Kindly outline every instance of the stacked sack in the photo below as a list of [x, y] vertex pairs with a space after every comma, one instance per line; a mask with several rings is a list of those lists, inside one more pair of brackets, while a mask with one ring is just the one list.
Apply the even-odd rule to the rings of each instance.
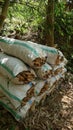
[[26, 42], [18, 40], [8, 38], [4, 37], [0, 37], [0, 80], [0, 104], [5, 108], [14, 116], [17, 121], [21, 121], [24, 117], [25, 118], [28, 113], [31, 109], [34, 109], [34, 106], [40, 103], [40, 101], [54, 89], [61, 81], [64, 78], [66, 70], [65, 67], [65, 63], [66, 65], [67, 61], [61, 51], [58, 50], [52, 47], [50, 47], [31, 42], [30, 41]]

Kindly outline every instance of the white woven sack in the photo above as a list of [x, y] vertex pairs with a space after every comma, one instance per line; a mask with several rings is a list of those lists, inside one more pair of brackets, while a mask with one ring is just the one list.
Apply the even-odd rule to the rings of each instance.
[[67, 61], [65, 57], [61, 51], [53, 47], [51, 47], [44, 45], [39, 44], [32, 42], [28, 41], [29, 43], [37, 47], [37, 46], [41, 48], [43, 52], [44, 51], [47, 55], [47, 62], [53, 67], [56, 65], [58, 65], [63, 62], [64, 63], [65, 63], [66, 65]]
[[19, 109], [14, 109], [13, 105], [11, 103], [6, 96], [4, 96], [0, 98], [0, 105], [1, 105], [12, 114], [17, 121], [22, 122], [22, 121], [26, 116], [29, 111], [29, 110], [34, 102], [35, 98], [33, 97], [27, 102], [25, 106], [21, 107], [17, 108]]
[[47, 63], [49, 63], [51, 65], [56, 65], [58, 63], [56, 63], [59, 55], [58, 50], [55, 48], [44, 45], [39, 44], [32, 42], [28, 41], [29, 43], [37, 47], [37, 46], [41, 48], [43, 52], [45, 52], [47, 56]]
[[35, 81], [36, 83], [34, 89], [34, 93], [36, 97], [40, 92], [41, 90], [47, 82], [45, 81], [47, 80], [37, 80]]
[[21, 105], [23, 98], [25, 98], [27, 95], [28, 90], [34, 85], [32, 83], [24, 85], [14, 85], [13, 83], [9, 82], [8, 81], [8, 80], [1, 76], [0, 77], [0, 91], [6, 96], [7, 96], [10, 101], [15, 108], [19, 107]]
[[46, 58], [46, 53], [41, 50], [43, 49], [40, 49], [37, 45], [37, 49], [36, 46], [33, 45], [28, 42], [18, 40], [14, 39], [12, 39], [4, 37], [0, 37], [0, 48], [2, 48], [5, 53], [6, 51], [6, 53], [14, 56], [19, 58], [29, 65], [33, 67], [34, 67], [33, 60], [35, 60], [37, 58]]
[[52, 68], [49, 64], [45, 63], [45, 64], [40, 67], [42, 68], [40, 68], [36, 70], [35, 70], [37, 77], [39, 77], [41, 79], [46, 79], [50, 77], [52, 72]]
[[60, 72], [61, 74], [65, 66], [65, 63], [61, 62], [63, 63], [60, 63], [60, 65], [54, 66], [53, 69], [53, 74], [54, 76], [59, 74]]
[[42, 99], [46, 94], [46, 90], [42, 95], [36, 97], [35, 100], [36, 105], [39, 104]]
[[61, 73], [59, 73], [59, 74], [47, 79], [47, 81], [50, 87], [54, 85], [55, 83], [56, 85], [56, 82], [60, 80], [60, 79], [65, 77], [65, 73], [67, 72], [66, 68], [63, 68]]
[[29, 71], [34, 74], [34, 78], [35, 76], [35, 72], [31, 69], [26, 66], [22, 61], [17, 58], [10, 56], [7, 55], [0, 52], [0, 73], [11, 81], [12, 81], [16, 84], [23, 84], [23, 81], [19, 81], [19, 78], [15, 76], [17, 76], [20, 72], [26, 71], [24, 72]]

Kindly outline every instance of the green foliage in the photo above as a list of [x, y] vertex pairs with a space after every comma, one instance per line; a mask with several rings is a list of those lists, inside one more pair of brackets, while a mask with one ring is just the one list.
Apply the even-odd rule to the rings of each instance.
[[[18, 30], [19, 31], [22, 33], [27, 33], [29, 28], [34, 28], [32, 29], [38, 30], [38, 26], [41, 26], [39, 27], [43, 28], [44, 21], [46, 14], [46, 8], [48, 1], [49, 0], [38, 0], [40, 1], [36, 0], [27, 0], [29, 1], [25, 0], [11, 0], [11, 2], [8, 12], [8, 16], [5, 22], [4, 29], [3, 34], [4, 32], [4, 36], [5, 35], [9, 34], [10, 31]], [[73, 11], [66, 11], [66, 7], [64, 2], [55, 2], [55, 32], [56, 32], [60, 35], [58, 36], [65, 37], [63, 36], [67, 37], [67, 41], [66, 41], [67, 43], [69, 39], [70, 41], [70, 38], [73, 33]]]
[[29, 0], [27, 1], [25, 0], [20, 0], [22, 1], [14, 2], [11, 4], [10, 5], [8, 12], [8, 16], [6, 20], [5, 21], [3, 35], [7, 35], [12, 31], [16, 30], [23, 34], [23, 33], [27, 33], [29, 29], [30, 28], [34, 28], [32, 29], [36, 30], [38, 29], [38, 25], [42, 22], [40, 21], [43, 21], [44, 16], [46, 12], [45, 9], [46, 9], [45, 7], [47, 2], [46, 2], [47, 0], [44, 2], [44, 0], [38, 0], [40, 1], [36, 0], [37, 1], [33, 0]]
[[73, 34], [73, 9], [72, 11], [68, 11], [66, 10], [66, 6], [64, 2], [61, 2], [55, 5], [55, 30], [58, 34], [59, 33], [60, 36], [68, 38], [66, 40], [66, 42], [69, 42], [70, 39]]
[[73, 51], [72, 47], [70, 43], [71, 37], [73, 37], [73, 10], [70, 10], [70, 11], [66, 9], [66, 3], [62, 2], [55, 4], [55, 43], [59, 45], [58, 46], [64, 54], [68, 61], [67, 68], [67, 70], [72, 72], [73, 74], [73, 63], [72, 65], [73, 59]]

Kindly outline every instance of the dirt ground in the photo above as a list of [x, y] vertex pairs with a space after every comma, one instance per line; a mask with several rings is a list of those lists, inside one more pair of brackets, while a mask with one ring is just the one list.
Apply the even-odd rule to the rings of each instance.
[[8, 112], [0, 106], [0, 130], [73, 130], [73, 75], [69, 73], [68, 72], [64, 81], [63, 79], [63, 82], [59, 85], [60, 86], [53, 91], [55, 92], [53, 92], [48, 96], [47, 97], [43, 105], [41, 103], [30, 116], [26, 117], [26, 118], [23, 123], [19, 123], [15, 121], [15, 120], [9, 112]]

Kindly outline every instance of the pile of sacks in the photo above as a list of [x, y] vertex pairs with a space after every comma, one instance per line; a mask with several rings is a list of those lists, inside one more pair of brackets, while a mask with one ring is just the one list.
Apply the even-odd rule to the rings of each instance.
[[42, 45], [28, 41], [27, 42], [13, 39], [8, 38], [4, 37], [0, 37], [0, 105], [1, 105], [6, 109], [14, 116], [17, 121], [20, 121], [25, 118], [28, 112], [32, 109], [38, 104], [39, 104], [42, 99], [47, 95], [58, 85], [59, 85], [60, 81], [64, 78], [66, 70], [65, 66], [67, 62], [67, 61], [61, 51], [58, 50], [52, 47], [47, 47], [49, 46]]

